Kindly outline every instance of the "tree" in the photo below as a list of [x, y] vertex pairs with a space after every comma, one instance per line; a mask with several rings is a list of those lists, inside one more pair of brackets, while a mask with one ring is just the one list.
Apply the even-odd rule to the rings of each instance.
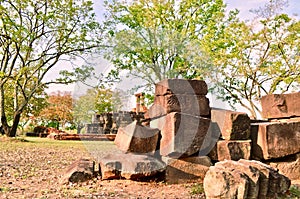
[[39, 116], [41, 120], [47, 121], [47, 123], [51, 122], [57, 124], [56, 128], [59, 129], [59, 125], [60, 125], [64, 127], [66, 123], [73, 123], [73, 99], [71, 93], [72, 92], [62, 92], [58, 91], [58, 92], [50, 94], [47, 100], [48, 104], [45, 108], [41, 111]]
[[216, 84], [216, 93], [219, 98], [229, 102], [233, 107], [238, 103], [249, 111], [253, 118], [257, 118], [261, 112], [259, 100], [263, 95], [295, 91], [299, 91], [300, 81], [300, 58], [299, 54], [300, 44], [300, 39], [299, 35], [300, 29], [300, 21], [292, 18], [285, 14], [280, 14], [277, 10], [282, 8], [282, 1], [272, 1], [264, 7], [267, 9], [261, 8], [255, 13], [264, 13], [258, 16], [260, 20], [257, 25], [256, 19], [252, 22], [256, 22], [255, 26], [242, 22], [237, 19], [227, 26], [220, 38], [220, 39], [208, 42], [207, 45], [218, 71], [212, 79]]
[[222, 0], [137, 0], [125, 2], [120, 0], [113, 0], [111, 1], [106, 1], [106, 29], [110, 36], [109, 42], [113, 47], [108, 50], [107, 54], [107, 58], [114, 63], [115, 67], [111, 72], [112, 75], [117, 75], [123, 70], [128, 70], [132, 76], [142, 78], [148, 86], [152, 86], [158, 81], [168, 78], [204, 78], [207, 73], [211, 68], [210, 61], [202, 49], [202, 40], [208, 35], [215, 35], [222, 27], [221, 23], [224, 17], [224, 10], [225, 6]]
[[[17, 129], [21, 116], [31, 99], [38, 96], [40, 91], [44, 89], [47, 85], [55, 83], [62, 83], [66, 84], [76, 81], [81, 73], [85, 76], [90, 72], [90, 68], [85, 68], [75, 67], [73, 71], [61, 71], [62, 76], [52, 81], [44, 81], [46, 75], [52, 69], [62, 60], [75, 58], [94, 51], [100, 46], [101, 29], [99, 24], [96, 22], [91, 1], [87, 0], [86, 1], [76, 0], [71, 1], [65, 0], [47, 0], [43, 1], [25, 0], [0, 0], [0, 95], [0, 111], [1, 123], [7, 136], [16, 136]], [[12, 111], [5, 110], [8, 96], [4, 89], [9, 86], [12, 90], [14, 103]], [[11, 126], [9, 120], [11, 117]]]
[[75, 99], [74, 110], [74, 115], [75, 123], [76, 121], [78, 127], [82, 126], [83, 124], [90, 123], [92, 119], [92, 114], [98, 114], [115, 111], [119, 111], [122, 107], [122, 104], [119, 93], [118, 91], [115, 92], [109, 89], [99, 88], [95, 88], [87, 90], [86, 94], [81, 96], [76, 100]]

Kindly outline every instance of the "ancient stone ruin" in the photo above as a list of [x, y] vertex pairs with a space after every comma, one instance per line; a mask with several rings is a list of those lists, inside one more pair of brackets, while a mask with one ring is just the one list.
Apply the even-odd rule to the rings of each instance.
[[300, 93], [296, 93], [281, 95], [273, 95], [262, 97], [262, 103], [264, 120], [256, 121], [251, 120], [246, 113], [214, 108], [209, 107], [209, 101], [206, 96], [208, 90], [205, 82], [200, 80], [167, 79], [156, 84], [154, 103], [144, 115], [144, 119], [135, 121], [126, 126], [120, 127], [114, 142], [121, 152], [116, 154], [108, 154], [98, 161], [102, 179], [130, 179], [134, 180], [154, 178], [162, 178], [169, 183], [204, 182], [206, 198], [276, 198], [287, 191], [291, 183], [290, 179], [295, 180], [300, 179], [300, 117]]
[[219, 198], [234, 199], [243, 199], [252, 198], [256, 199], [271, 198], [277, 198], [285, 193], [288, 189], [291, 183], [289, 179], [283, 175], [279, 174], [275, 169], [267, 165], [257, 161], [251, 161], [242, 159], [238, 161], [227, 160], [220, 162], [216, 163], [215, 166], [210, 167], [204, 179], [204, 188], [205, 194], [207, 199]]

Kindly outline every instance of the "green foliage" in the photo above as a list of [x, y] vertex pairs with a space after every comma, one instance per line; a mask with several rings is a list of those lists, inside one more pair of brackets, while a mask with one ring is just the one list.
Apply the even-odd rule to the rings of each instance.
[[148, 86], [152, 85], [158, 81], [167, 78], [196, 78], [203, 79], [211, 69], [211, 64], [210, 59], [204, 52], [202, 42], [209, 35], [213, 38], [222, 27], [220, 24], [223, 20], [224, 14], [224, 5], [222, 0], [213, 1], [209, 0], [200, 1], [196, 0], [182, 0], [178, 1], [172, 0], [162, 0], [164, 1], [152, 0], [148, 1], [142, 0], [131, 1], [127, 3], [120, 0], [106, 1], [106, 16], [105, 27], [108, 33], [109, 41], [113, 47], [106, 52], [107, 58], [113, 62], [116, 67], [113, 72], [114, 76], [124, 70], [136, 77], [141, 78], [146, 81]]
[[119, 111], [122, 107], [120, 96], [118, 92], [113, 92], [113, 91], [109, 89], [99, 88], [93, 88], [95, 89], [91, 89], [87, 90], [86, 94], [81, 96], [76, 100], [75, 99], [74, 110], [74, 118], [76, 122], [76, 123], [81, 125], [83, 124], [90, 123], [92, 118], [92, 115], [96, 113], [100, 114], [102, 113], [115, 111]]
[[203, 184], [198, 183], [194, 185], [191, 187], [191, 193], [192, 195], [203, 194], [204, 193], [204, 189]]
[[[40, 97], [47, 85], [55, 83], [70, 83], [78, 80], [78, 79], [87, 77], [86, 73], [90, 72], [89, 68], [85, 69], [75, 67], [73, 71], [65, 72], [60, 76], [56, 80], [45, 81], [45, 76], [62, 60], [72, 60], [84, 54], [93, 52], [100, 46], [101, 38], [101, 27], [96, 21], [93, 11], [92, 1], [86, 1], [76, 0], [72, 1], [50, 0], [41, 1], [27, 0], [2, 0], [0, 8], [0, 65], [0, 110], [1, 122], [8, 136], [15, 136], [21, 115], [30, 103], [30, 100]], [[9, 98], [13, 98], [13, 106], [5, 104], [10, 102]], [[8, 120], [12, 120], [12, 125], [9, 125]], [[10, 92], [5, 91], [9, 86]], [[8, 106], [12, 107], [12, 110], [8, 108]], [[29, 107], [31, 110], [34, 106]]]
[[296, 186], [292, 185], [289, 190], [290, 191], [290, 195], [295, 198], [300, 198], [300, 188]]
[[299, 91], [300, 75], [300, 59], [299, 52], [300, 44], [299, 33], [300, 29], [299, 22], [285, 14], [276, 14], [268, 13], [269, 18], [263, 18], [258, 22], [254, 20], [252, 25], [240, 21], [233, 16], [231, 21], [226, 27], [218, 39], [207, 43], [207, 48], [212, 58], [217, 69], [217, 71], [211, 79], [216, 85], [215, 91], [219, 98], [230, 103], [233, 107], [237, 103], [246, 108], [252, 115], [252, 117], [257, 118], [261, 111], [259, 105], [259, 101], [262, 96], [269, 94]]

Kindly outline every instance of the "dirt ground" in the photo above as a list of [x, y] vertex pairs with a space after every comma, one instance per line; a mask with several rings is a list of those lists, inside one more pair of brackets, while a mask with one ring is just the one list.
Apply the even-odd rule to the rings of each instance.
[[205, 198], [201, 184], [196, 183], [178, 184], [169, 185], [163, 182], [138, 182], [126, 180], [103, 180], [95, 178], [87, 182], [76, 184], [61, 185], [60, 180], [62, 175], [66, 169], [71, 163], [80, 158], [86, 157], [91, 158], [100, 157], [106, 153], [116, 150], [112, 142], [89, 142], [84, 143], [79, 141], [54, 141], [47, 138], [36, 138], [10, 139], [0, 136], [0, 198], [7, 198], [11, 199], [20, 198], [77, 198]]

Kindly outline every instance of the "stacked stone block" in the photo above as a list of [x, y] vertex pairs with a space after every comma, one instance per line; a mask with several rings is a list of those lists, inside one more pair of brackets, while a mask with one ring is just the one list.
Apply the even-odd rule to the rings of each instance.
[[246, 159], [250, 159], [251, 155], [251, 151], [250, 128], [250, 119], [246, 113], [231, 111], [230, 110], [218, 109], [213, 108], [211, 111], [211, 119], [214, 131], [219, 131], [220, 137], [219, 141], [215, 145], [215, 146], [212, 150], [209, 155], [213, 161], [233, 160]]
[[253, 158], [259, 160], [270, 163], [273, 166], [279, 169], [279, 172], [293, 179], [299, 179], [300, 167], [300, 126], [300, 92], [295, 93], [285, 94], [274, 94], [265, 96], [261, 98], [262, 112], [265, 122], [257, 122], [251, 124], [251, 133], [253, 152]]
[[154, 103], [148, 111], [149, 118], [154, 118], [169, 114], [169, 113], [176, 112], [184, 113], [196, 116], [201, 116], [208, 117], [210, 114], [209, 100], [205, 97], [208, 91], [207, 85], [205, 81], [197, 80], [170, 79], [167, 79], [157, 83], [155, 87], [155, 96]]
[[[138, 122], [134, 122], [125, 127], [119, 128], [115, 141], [116, 146], [124, 153], [120, 156], [125, 159], [128, 154], [128, 159], [131, 154], [153, 156], [164, 161], [166, 176], [166, 180], [171, 183], [176, 183], [197, 180], [203, 180], [205, 174], [211, 164], [210, 158], [206, 157], [199, 157], [199, 152], [209, 131], [210, 123], [210, 112], [209, 101], [206, 97], [208, 90], [205, 82], [198, 80], [168, 79], [156, 84], [154, 104], [149, 109], [145, 115], [150, 122], [149, 126], [144, 126]], [[116, 166], [107, 167], [110, 165], [105, 162], [114, 162], [115, 155], [110, 155], [100, 162], [103, 171], [116, 170]], [[119, 165], [120, 173], [123, 167], [127, 167], [129, 163], [125, 161], [120, 162], [112, 165]], [[111, 178], [107, 175], [113, 172], [102, 173], [107, 178]]]
[[155, 96], [154, 103], [150, 108], [148, 112], [151, 121], [150, 123], [150, 127], [160, 129], [161, 133], [161, 138], [159, 151], [162, 156], [174, 157], [174, 158], [191, 156], [199, 151], [202, 145], [210, 124], [210, 118], [209, 120], [210, 112], [209, 101], [206, 97], [208, 90], [207, 85], [204, 81], [198, 80], [167, 79], [156, 84], [155, 89]]
[[147, 114], [150, 119], [150, 127], [160, 129], [161, 137], [158, 150], [162, 158], [166, 165], [166, 173], [165, 180], [169, 183], [181, 183], [193, 181], [203, 181], [204, 176], [210, 166], [212, 165], [210, 159], [206, 156], [199, 156], [199, 152], [205, 144], [206, 139], [209, 134], [211, 120], [210, 122], [210, 113], [211, 109], [209, 105], [209, 101], [206, 95], [208, 91], [207, 85], [204, 81], [198, 80], [169, 79], [156, 83], [154, 104], [149, 109]]

